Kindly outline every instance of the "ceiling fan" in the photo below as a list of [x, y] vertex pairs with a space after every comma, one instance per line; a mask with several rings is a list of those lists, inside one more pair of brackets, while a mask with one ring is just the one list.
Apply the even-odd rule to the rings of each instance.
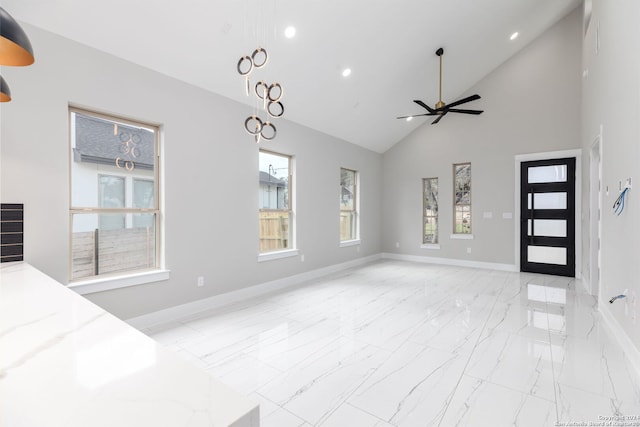
[[420, 100], [414, 100], [415, 103], [426, 109], [429, 113], [398, 117], [396, 119], [405, 119], [420, 116], [439, 116], [430, 124], [436, 124], [448, 113], [459, 113], [477, 115], [481, 114], [484, 110], [479, 110], [457, 109], [453, 107], [482, 98], [477, 94], [475, 94], [451, 103], [447, 105], [442, 100], [442, 57], [444, 52], [443, 48], [439, 48], [435, 53], [440, 59], [439, 99], [434, 108], [432, 108]]

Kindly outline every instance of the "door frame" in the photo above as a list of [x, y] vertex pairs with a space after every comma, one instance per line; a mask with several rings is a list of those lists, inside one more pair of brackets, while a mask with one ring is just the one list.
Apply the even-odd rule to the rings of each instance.
[[582, 149], [573, 149], [560, 151], [535, 153], [515, 155], [515, 206], [513, 219], [514, 221], [514, 252], [515, 256], [514, 263], [516, 271], [520, 271], [520, 217], [521, 211], [520, 207], [521, 185], [521, 163], [524, 162], [562, 158], [575, 157], [576, 161], [575, 170], [576, 175], [575, 182], [575, 279], [582, 279], [582, 170]]
[[[601, 133], [595, 138], [590, 147], [589, 212], [589, 289], [590, 295], [599, 296], [601, 272], [601, 255], [602, 203], [602, 129]], [[598, 217], [593, 212], [599, 212]], [[596, 245], [599, 240], [601, 245]], [[594, 184], [598, 182], [598, 187]]]

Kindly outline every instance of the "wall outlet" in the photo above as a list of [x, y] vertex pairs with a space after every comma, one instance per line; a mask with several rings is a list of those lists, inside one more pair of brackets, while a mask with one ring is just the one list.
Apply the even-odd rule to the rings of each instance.
[[198, 276], [197, 279], [197, 287], [203, 287], [204, 285], [204, 277], [202, 276]]
[[300, 261], [303, 262], [305, 261], [305, 255], [300, 255]]
[[396, 242], [396, 248], [400, 248], [400, 243], [398, 242]]
[[469, 255], [472, 251], [471, 247], [467, 247], [467, 252]]

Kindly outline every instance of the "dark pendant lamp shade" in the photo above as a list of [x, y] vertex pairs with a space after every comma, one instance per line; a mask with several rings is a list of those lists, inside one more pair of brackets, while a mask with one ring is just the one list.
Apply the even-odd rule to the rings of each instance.
[[4, 78], [0, 75], [0, 102], [7, 102], [11, 101], [11, 93], [8, 85]]
[[26, 34], [14, 18], [0, 6], [0, 65], [19, 66], [24, 66], [33, 64], [34, 60], [33, 51], [31, 44]]

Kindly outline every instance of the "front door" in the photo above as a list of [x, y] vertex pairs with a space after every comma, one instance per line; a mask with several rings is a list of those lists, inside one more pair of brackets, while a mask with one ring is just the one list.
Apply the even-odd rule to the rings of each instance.
[[520, 267], [521, 271], [574, 277], [575, 273], [575, 158], [564, 158], [521, 163], [521, 201], [520, 236], [521, 254]]

